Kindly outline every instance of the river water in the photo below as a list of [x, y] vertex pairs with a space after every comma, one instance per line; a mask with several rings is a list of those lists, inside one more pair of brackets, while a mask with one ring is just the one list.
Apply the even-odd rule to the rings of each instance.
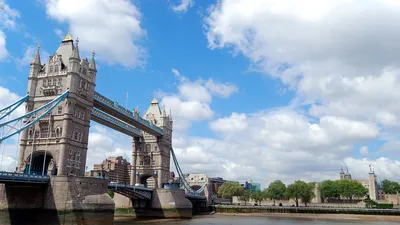
[[196, 216], [192, 219], [188, 220], [174, 220], [170, 219], [148, 220], [142, 220], [144, 221], [129, 219], [131, 218], [116, 218], [115, 225], [355, 225], [392, 225], [399, 224], [399, 222], [371, 221], [354, 220], [326, 219], [317, 219], [295, 218], [270, 217], [244, 216], [229, 216], [213, 215], [211, 216]]
[[[355, 225], [398, 225], [400, 222], [372, 221], [355, 220], [325, 219], [289, 218], [285, 217], [242, 216], [210, 215], [195, 216], [191, 219], [180, 220], [176, 219], [136, 219], [132, 217], [122, 217], [118, 216], [114, 217], [113, 213], [81, 213], [59, 214], [38, 212], [34, 213], [30, 211], [28, 212], [22, 212], [20, 211], [11, 213], [0, 211], [0, 225], [110, 225], [114, 223], [114, 225]], [[76, 219], [78, 218], [86, 218], [84, 219]]]

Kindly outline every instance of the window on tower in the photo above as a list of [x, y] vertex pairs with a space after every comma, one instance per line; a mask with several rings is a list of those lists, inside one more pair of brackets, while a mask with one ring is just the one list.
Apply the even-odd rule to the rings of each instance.
[[49, 69], [49, 73], [52, 73], [53, 71], [53, 66], [50, 66]]
[[55, 65], [55, 72], [59, 72], [59, 66], [57, 65]]

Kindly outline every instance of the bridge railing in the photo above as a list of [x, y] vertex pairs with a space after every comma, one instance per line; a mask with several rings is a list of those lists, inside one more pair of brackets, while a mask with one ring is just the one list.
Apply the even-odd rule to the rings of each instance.
[[123, 115], [128, 117], [136, 121], [142, 125], [152, 130], [153, 130], [162, 135], [163, 134], [163, 130], [157, 126], [150, 122], [144, 119], [139, 116], [137, 116], [131, 111], [119, 105], [117, 102], [113, 101], [95, 91], [94, 96], [94, 100], [118, 112]]
[[50, 179], [50, 177], [46, 175], [42, 175], [28, 174], [20, 173], [6, 172], [2, 171], [1, 173], [0, 171], [0, 181], [8, 181], [30, 182], [36, 182], [45, 183], [49, 181]]

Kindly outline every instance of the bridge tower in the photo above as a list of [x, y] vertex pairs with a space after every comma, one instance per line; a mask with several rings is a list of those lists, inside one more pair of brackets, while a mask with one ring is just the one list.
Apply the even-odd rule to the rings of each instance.
[[18, 170], [21, 172], [29, 173], [60, 175], [83, 176], [85, 171], [86, 159], [91, 112], [93, 104], [93, 98], [97, 71], [93, 53], [91, 61], [86, 58], [80, 58], [78, 44], [78, 39], [74, 42], [69, 32], [67, 33], [54, 55], [50, 56], [47, 62], [42, 65], [38, 46], [36, 54], [30, 65], [30, 71], [28, 79], [28, 86], [29, 100], [27, 101], [25, 111], [29, 112], [42, 106], [66, 91], [69, 90], [69, 96], [47, 116], [41, 119], [40, 122], [25, 130], [21, 134]]
[[[173, 122], [171, 114], [167, 115], [164, 106], [163, 110], [160, 109], [158, 101], [154, 97], [145, 115], [145, 119], [149, 121], [153, 124], [162, 128], [164, 135], [159, 137], [154, 136], [143, 131], [143, 138], [134, 138], [133, 142], [132, 159], [131, 185], [134, 185], [138, 183], [143, 184], [147, 184], [156, 188], [162, 188], [164, 184], [168, 182], [170, 174], [170, 150], [172, 146], [172, 130]], [[138, 110], [135, 110], [135, 116], [139, 116]], [[153, 180], [153, 184], [148, 180]]]

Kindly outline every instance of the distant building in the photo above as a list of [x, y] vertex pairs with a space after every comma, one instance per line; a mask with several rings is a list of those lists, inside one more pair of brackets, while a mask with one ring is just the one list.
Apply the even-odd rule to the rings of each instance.
[[119, 157], [110, 157], [105, 160], [100, 164], [94, 164], [93, 169], [87, 173], [88, 176], [99, 177], [108, 178], [110, 182], [116, 182], [122, 184], [128, 184], [130, 183], [130, 179], [128, 171], [130, 164], [128, 161], [121, 156], [117, 156]]
[[250, 190], [248, 191], [253, 192], [260, 191], [261, 190], [260, 185], [260, 183], [256, 183], [251, 181], [249, 182], [246, 181], [243, 185], [242, 183], [241, 186], [246, 190]]
[[348, 171], [348, 168], [346, 173], [345, 174], [342, 167], [341, 169], [340, 176], [340, 180], [355, 180], [364, 186], [368, 191], [368, 197], [372, 200], [380, 200], [385, 199], [383, 191], [380, 188], [377, 181], [377, 177], [372, 168], [370, 166], [370, 170], [368, 175], [368, 179], [352, 179], [351, 175]]

